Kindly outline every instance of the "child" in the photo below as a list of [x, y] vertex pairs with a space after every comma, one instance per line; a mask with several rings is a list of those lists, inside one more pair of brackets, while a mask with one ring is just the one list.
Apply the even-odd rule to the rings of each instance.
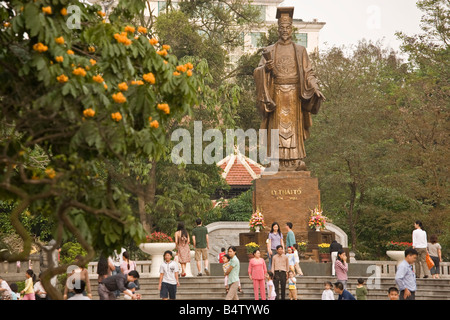
[[222, 256], [223, 265], [222, 265], [225, 277], [224, 278], [224, 283], [227, 294], [229, 289], [228, 284], [228, 275], [226, 275], [226, 271], [227, 271], [230, 265], [230, 256], [227, 254], [226, 254]]
[[325, 288], [322, 294], [322, 300], [334, 300], [334, 294], [332, 290], [333, 286], [331, 282], [328, 281], [324, 283], [325, 287]]
[[25, 274], [26, 278], [25, 283], [25, 288], [20, 292], [24, 294], [22, 300], [36, 300], [35, 297], [34, 289], [33, 284], [35, 276], [35, 275], [32, 269], [28, 269]]
[[219, 263], [223, 263], [221, 264], [225, 263], [223, 261], [223, 256], [227, 253], [225, 252], [226, 250], [223, 246], [221, 249], [221, 253], [219, 253], [218, 258]]
[[267, 284], [268, 300], [275, 300], [276, 296], [275, 288], [273, 282], [274, 275], [273, 274], [271, 271], [268, 271], [266, 275]]
[[294, 250], [295, 266], [295, 271], [297, 275], [303, 276], [303, 273], [299, 264], [300, 258], [299, 259], [298, 249], [298, 245], [297, 243], [293, 245]]
[[179, 286], [179, 277], [178, 279], [179, 270], [178, 263], [172, 260], [173, 255], [172, 251], [168, 250], [163, 254], [164, 260], [160, 267], [160, 274], [159, 285], [160, 297], [164, 300], [170, 299], [174, 300], [176, 297], [177, 286]]
[[20, 299], [20, 295], [18, 291], [18, 287], [17, 283], [13, 283], [10, 285], [11, 293], [11, 300], [18, 300]]
[[296, 281], [295, 275], [294, 271], [290, 270], [288, 273], [289, 278], [288, 280], [288, 284], [289, 294], [290, 300], [297, 300], [297, 296]]
[[395, 287], [390, 287], [388, 290], [388, 296], [389, 300], [399, 300], [399, 290]]
[[364, 281], [362, 278], [358, 278], [358, 283], [356, 289], [356, 296], [357, 300], [367, 300], [367, 293], [368, 293], [367, 289], [364, 285]]
[[[228, 293], [229, 288], [228, 283], [228, 275], [225, 274], [230, 266], [230, 262], [231, 258], [228, 254], [224, 254], [222, 257], [223, 265], [222, 265], [225, 277], [224, 276], [224, 281], [226, 292]], [[239, 283], [238, 290], [241, 294], [242, 293], [241, 284], [239, 279]]]
[[287, 249], [288, 253], [285, 255], [288, 257], [289, 265], [289, 270], [293, 272], [295, 276], [295, 259], [293, 247], [288, 247]]

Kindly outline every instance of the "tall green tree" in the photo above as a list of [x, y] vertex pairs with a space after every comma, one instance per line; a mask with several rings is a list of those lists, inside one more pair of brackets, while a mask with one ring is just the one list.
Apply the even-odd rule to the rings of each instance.
[[[189, 66], [179, 73], [174, 73], [180, 61], [161, 43], [150, 41], [153, 37], [148, 30], [130, 24], [144, 10], [144, 2], [134, 0], [121, 0], [105, 22], [100, 7], [75, 1], [62, 0], [33, 2], [7, 1], [0, 8], [0, 17], [4, 21], [0, 35], [0, 126], [2, 134], [0, 141], [0, 188], [2, 199], [13, 200], [16, 204], [10, 215], [11, 224], [24, 242], [23, 251], [16, 253], [2, 252], [2, 261], [27, 260], [33, 238], [18, 218], [27, 208], [32, 216], [43, 215], [55, 224], [53, 232], [57, 247], [70, 238], [74, 238], [87, 253], [85, 259], [78, 263], [83, 264], [92, 259], [97, 251], [111, 252], [129, 239], [139, 243], [144, 237], [142, 225], [134, 215], [129, 202], [133, 189], [117, 181], [134, 173], [130, 160], [131, 156], [140, 159], [158, 159], [164, 154], [167, 128], [171, 123], [191, 113], [191, 107], [197, 103], [198, 79]], [[43, 276], [44, 286], [54, 300], [62, 297], [49, 283], [49, 279], [56, 274], [64, 272], [67, 265], [49, 269]], [[38, 162], [34, 154], [37, 150], [44, 160]]]
[[[242, 34], [259, 22], [259, 9], [251, 5], [249, 1], [181, 1], [176, 4], [167, 0], [165, 7], [159, 11], [157, 18], [153, 13], [149, 16], [141, 16], [139, 20], [152, 27], [160, 42], [170, 44], [172, 53], [181, 61], [194, 63], [196, 73], [201, 75], [197, 92], [197, 103], [192, 109], [192, 115], [177, 121], [172, 121], [166, 133], [167, 142], [163, 157], [148, 164], [144, 163], [141, 168], [147, 168], [147, 175], [135, 174], [142, 184], [141, 195], [138, 199], [138, 210], [142, 221], [148, 231], [157, 230], [169, 233], [173, 232], [177, 221], [184, 220], [189, 230], [195, 218], [211, 208], [211, 199], [217, 191], [228, 188], [220, 174], [220, 169], [215, 164], [211, 165], [202, 164], [178, 165], [171, 162], [170, 154], [174, 144], [169, 141], [172, 133], [178, 129], [187, 129], [194, 137], [193, 121], [201, 121], [203, 130], [214, 128], [223, 130], [235, 127], [239, 116], [239, 105], [244, 98], [242, 86], [224, 76], [228, 69], [230, 51], [242, 44], [243, 39]], [[203, 146], [208, 145], [204, 141]]]
[[408, 57], [408, 61], [402, 61], [396, 54], [385, 49], [381, 45], [362, 41], [355, 48], [333, 48], [315, 58], [318, 75], [327, 98], [319, 114], [315, 117], [310, 140], [307, 145], [309, 167], [319, 178], [323, 204], [326, 213], [349, 234], [352, 248], [370, 258], [384, 257], [384, 243], [388, 241], [410, 241], [413, 222], [419, 218], [425, 223], [428, 234], [438, 234], [443, 244], [448, 243], [448, 159], [449, 145], [444, 133], [448, 131], [448, 24], [449, 3], [443, 1], [418, 1], [418, 6], [424, 13], [422, 20], [423, 34], [411, 36], [399, 33], [399, 37], [403, 40], [402, 52]]

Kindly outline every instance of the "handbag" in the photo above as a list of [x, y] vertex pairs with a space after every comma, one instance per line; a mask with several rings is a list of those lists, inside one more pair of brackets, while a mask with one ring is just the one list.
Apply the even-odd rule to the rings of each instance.
[[435, 265], [429, 254], [427, 252], [426, 258], [426, 262], [428, 269], [432, 269], [434, 266]]

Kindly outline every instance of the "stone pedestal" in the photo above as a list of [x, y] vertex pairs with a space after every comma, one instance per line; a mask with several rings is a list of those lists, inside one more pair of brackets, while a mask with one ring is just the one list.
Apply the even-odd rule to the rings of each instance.
[[314, 230], [309, 230], [308, 233], [308, 240], [307, 251], [309, 252], [313, 252], [313, 258], [316, 262], [320, 262], [321, 261], [320, 256], [318, 249], [318, 244], [325, 243], [331, 243], [334, 239], [335, 241], [335, 233], [327, 230], [316, 231]]
[[252, 242], [258, 243], [261, 254], [261, 257], [265, 259], [267, 258], [267, 251], [266, 240], [268, 237], [268, 230], [264, 230], [260, 232], [256, 232], [240, 233], [239, 236], [239, 246], [236, 246], [238, 259], [242, 262], [248, 262], [249, 258], [246, 249], [246, 244]]
[[282, 171], [272, 175], [262, 175], [262, 177], [254, 181], [253, 209], [259, 208], [262, 212], [269, 232], [272, 222], [278, 222], [282, 231], [285, 235], [285, 226], [287, 222], [293, 222], [293, 229], [297, 242], [308, 239], [308, 221], [312, 210], [320, 204], [320, 192], [318, 186], [318, 179], [311, 176], [309, 171]]
[[311, 251], [314, 249], [318, 249], [318, 244], [323, 243], [331, 243], [334, 239], [335, 241], [335, 233], [330, 231], [324, 230], [319, 231], [311, 230], [309, 231], [308, 232], [308, 242], [307, 251]]

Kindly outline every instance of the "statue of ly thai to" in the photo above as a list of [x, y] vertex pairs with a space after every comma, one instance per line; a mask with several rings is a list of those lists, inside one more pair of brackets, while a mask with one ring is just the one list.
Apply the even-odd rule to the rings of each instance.
[[[312, 124], [311, 114], [317, 114], [322, 102], [325, 98], [319, 89], [316, 76], [314, 72], [305, 47], [294, 43], [292, 39], [293, 26], [292, 24], [294, 7], [279, 7], [277, 13], [279, 38], [276, 43], [264, 48], [259, 65], [254, 71], [257, 99], [257, 107], [262, 115], [261, 129], [267, 129], [268, 137], [270, 137], [270, 130], [279, 129], [279, 171], [297, 171], [306, 170], [306, 166], [303, 160], [306, 156], [304, 141], [309, 137], [309, 130]], [[267, 139], [267, 150], [271, 150], [271, 139]]]

